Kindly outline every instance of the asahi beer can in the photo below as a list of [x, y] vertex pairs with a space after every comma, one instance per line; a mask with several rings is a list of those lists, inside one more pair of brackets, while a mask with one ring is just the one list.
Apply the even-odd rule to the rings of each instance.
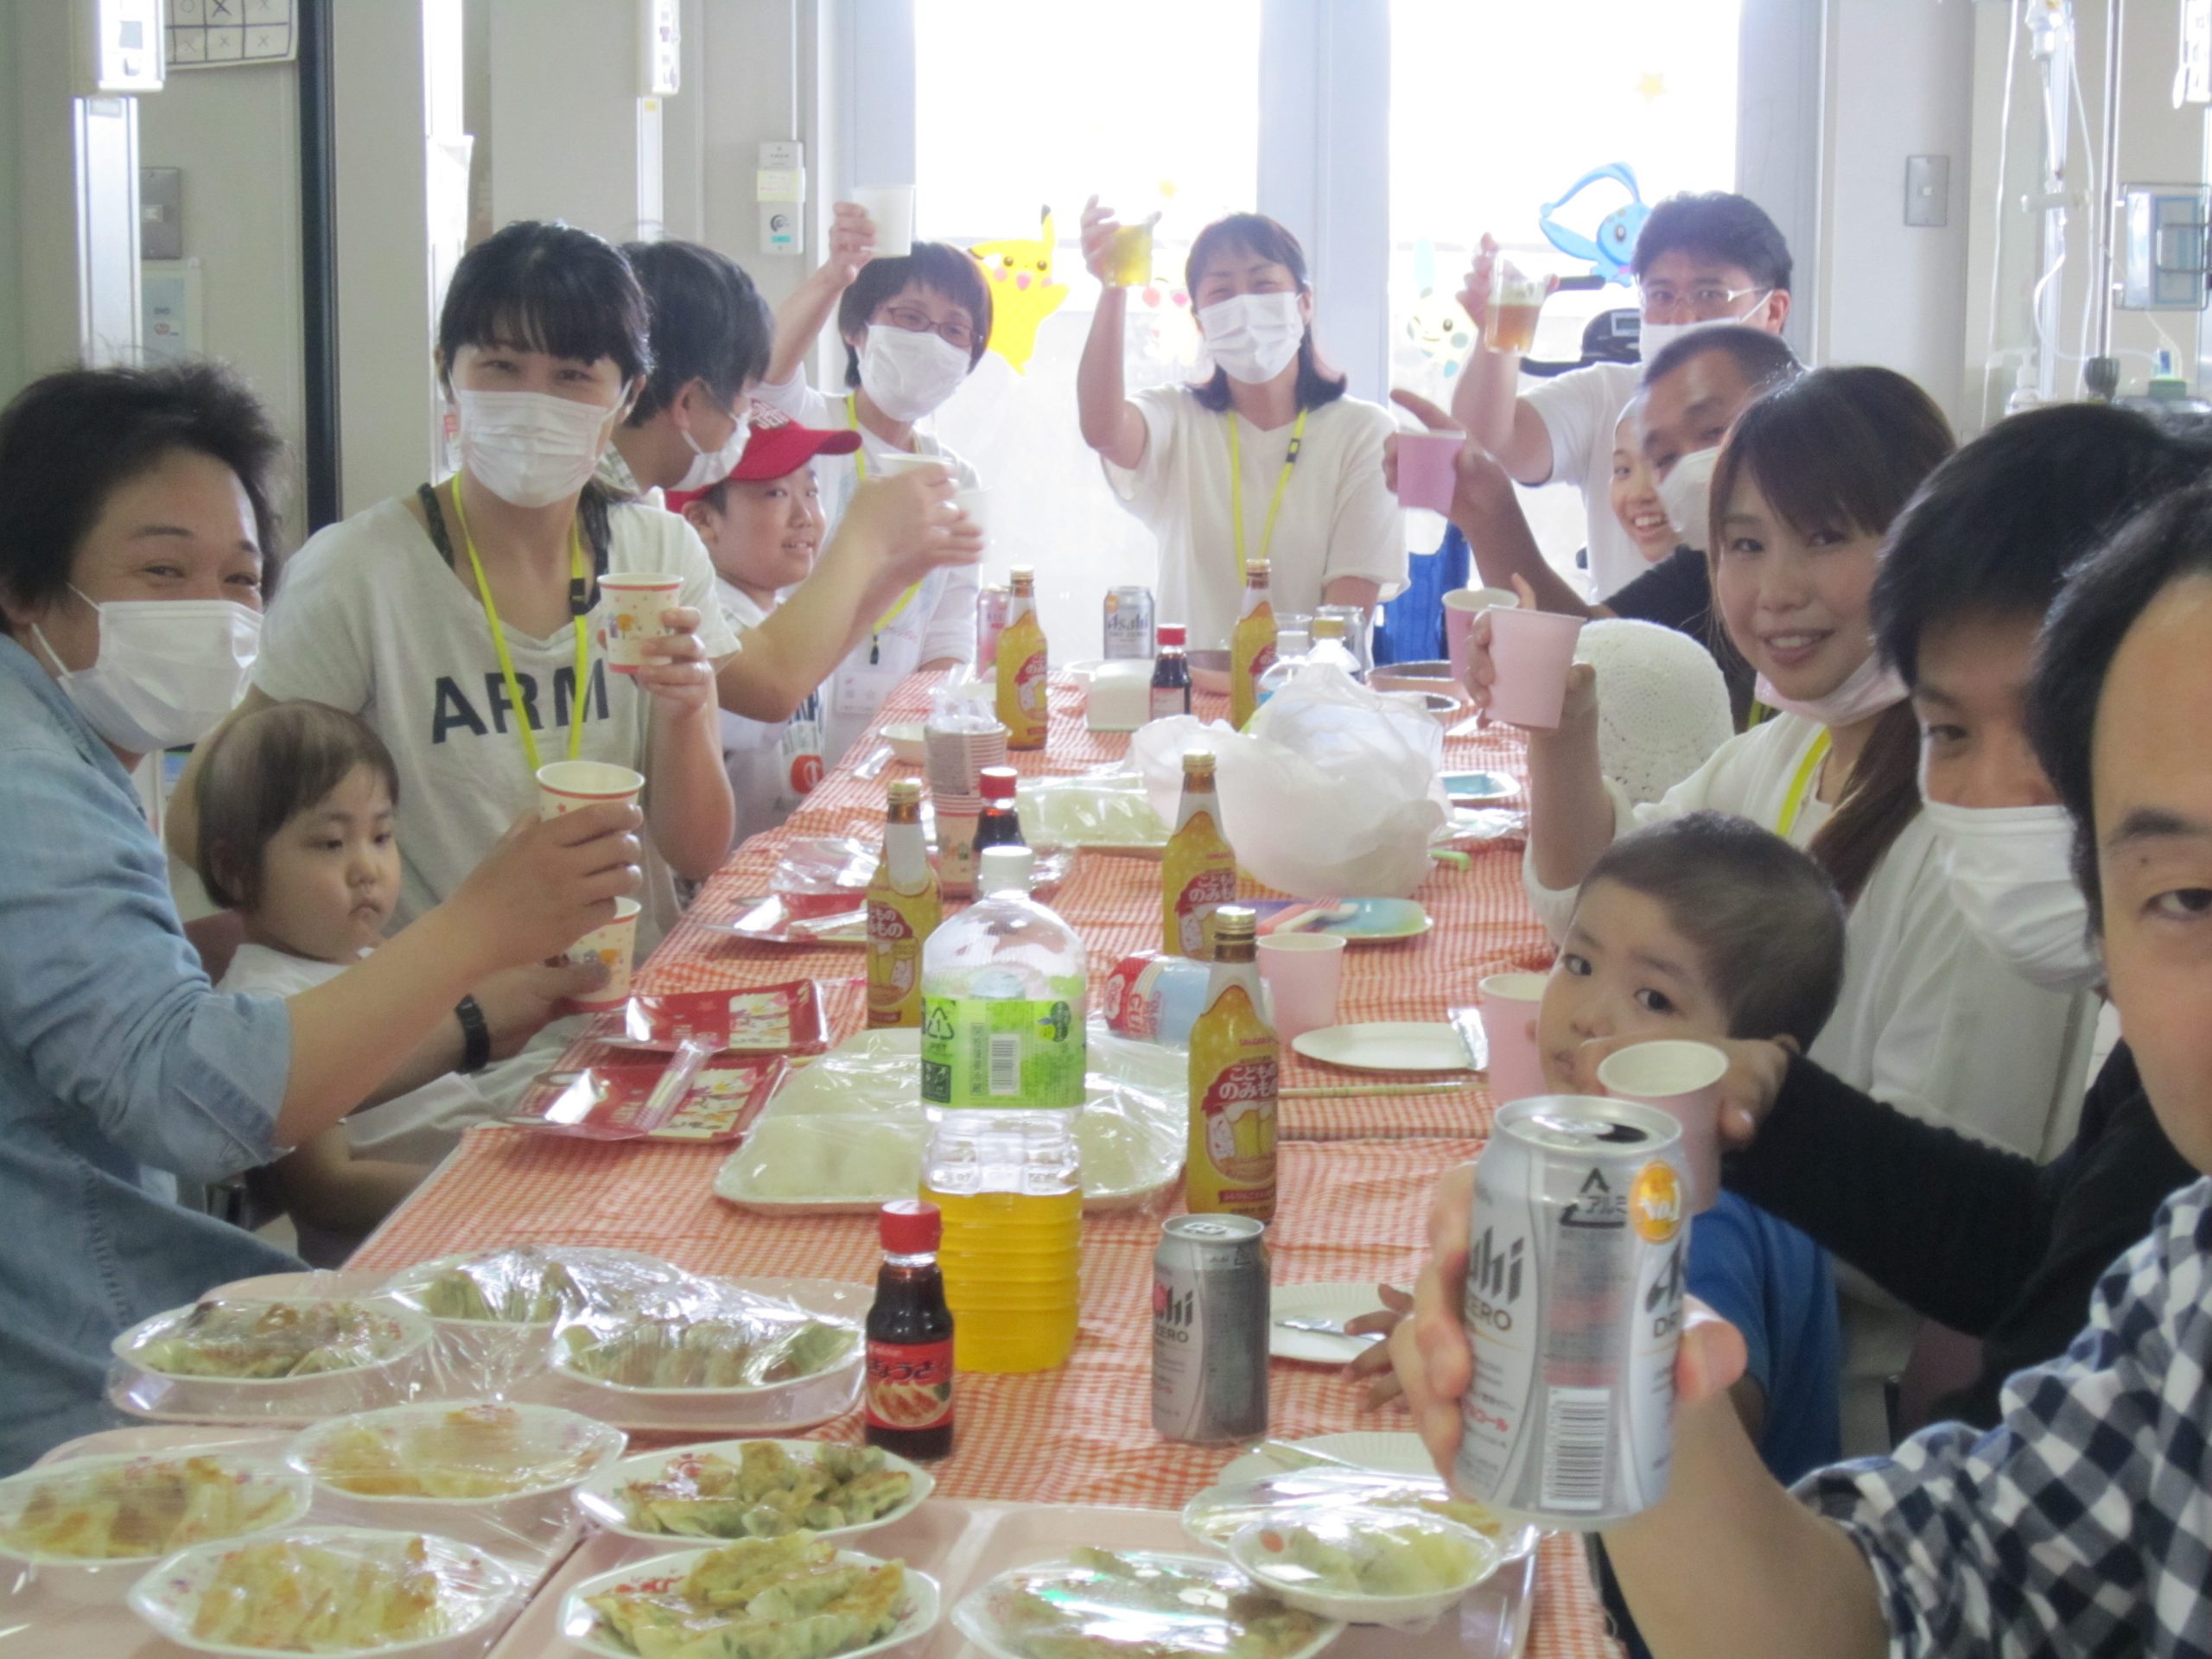
[[1268, 1420], [1269, 1267], [1262, 1221], [1235, 1214], [1178, 1216], [1166, 1221], [1156, 1255], [1154, 1291], [1153, 1421], [1156, 1432], [1171, 1440], [1201, 1444], [1236, 1441], [1264, 1435]]
[[1589, 1531], [1643, 1510], [1662, 1497], [1668, 1481], [1689, 1230], [1688, 1171], [1677, 1123], [1661, 1110], [1629, 1101], [1543, 1095], [1504, 1105], [1475, 1170], [1471, 1243], [1463, 1313], [1475, 1360], [1471, 1384], [1461, 1404], [1465, 1432], [1453, 1476], [1464, 1495], [1549, 1528]]
[[1157, 656], [1154, 600], [1150, 589], [1141, 586], [1120, 586], [1108, 590], [1103, 601], [1103, 658], [1108, 660], [1128, 659], [1151, 661]]
[[1011, 588], [1004, 584], [980, 588], [977, 596], [976, 636], [977, 648], [976, 665], [979, 673], [995, 667], [999, 639], [1008, 622], [1011, 602]]

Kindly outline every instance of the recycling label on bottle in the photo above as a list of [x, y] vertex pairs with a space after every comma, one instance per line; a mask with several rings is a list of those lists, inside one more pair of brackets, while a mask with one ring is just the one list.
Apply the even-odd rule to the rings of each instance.
[[1085, 1039], [1080, 1014], [1070, 1001], [1012, 999], [924, 997], [920, 1093], [924, 1102], [955, 1109], [1007, 1108], [1077, 1109], [1084, 1099]]

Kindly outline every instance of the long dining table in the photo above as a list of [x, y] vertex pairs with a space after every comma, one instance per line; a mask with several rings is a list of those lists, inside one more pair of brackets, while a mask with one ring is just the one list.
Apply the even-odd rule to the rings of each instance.
[[[696, 1272], [869, 1282], [880, 1256], [871, 1217], [750, 1214], [715, 1197], [711, 1185], [728, 1147], [650, 1139], [607, 1142], [489, 1126], [477, 1128], [363, 1247], [352, 1267], [388, 1270], [455, 1252], [542, 1242], [644, 1249]], [[1149, 1421], [1150, 1268], [1164, 1211], [1089, 1216], [1085, 1218], [1079, 1337], [1065, 1367], [1025, 1376], [960, 1375], [956, 1450], [934, 1467], [939, 1494], [957, 1500], [1174, 1510], [1210, 1484], [1236, 1448], [1164, 1441]], [[1275, 1282], [1410, 1283], [1423, 1255], [1431, 1191], [1438, 1173], [1479, 1151], [1493, 1109], [1477, 1073], [1378, 1079], [1310, 1061], [1283, 1050], [1282, 1086], [1328, 1092], [1283, 1099], [1279, 1116], [1279, 1203], [1269, 1241]], [[805, 837], [880, 838], [886, 783], [919, 771], [884, 759], [881, 728], [925, 717], [937, 674], [917, 674], [897, 687], [873, 725], [784, 827], [742, 845], [637, 971], [633, 987], [647, 995], [817, 981], [835, 1041], [862, 1028], [861, 953], [849, 945], [769, 945], [734, 938], [726, 925], [766, 892], [785, 850]], [[1433, 1020], [1475, 1000], [1487, 974], [1547, 965], [1553, 952], [1522, 894], [1520, 838], [1508, 834], [1438, 863], [1414, 894], [1434, 924], [1421, 935], [1349, 950], [1338, 1019]], [[1084, 850], [1049, 900], [1087, 944], [1095, 986], [1119, 958], [1159, 944], [1158, 859]], [[1597, 1659], [1617, 1652], [1577, 1539], [1552, 1534], [1540, 1546], [1534, 1616], [1524, 1651], [1534, 1659]], [[1272, 1367], [1270, 1433], [1280, 1439], [1407, 1428], [1401, 1404], [1368, 1405], [1364, 1388], [1332, 1368], [1280, 1363]], [[1056, 675], [1047, 747], [1008, 757], [1027, 777], [1077, 777], [1125, 762], [1129, 737], [1087, 730], [1077, 688]], [[1522, 774], [1519, 741], [1510, 734], [1464, 730], [1446, 738], [1447, 767]], [[567, 1070], [615, 1057], [582, 1040], [562, 1060]], [[827, 1438], [858, 1438], [855, 1412], [810, 1432]], [[1199, 696], [1197, 713], [1219, 718], [1226, 699]], [[1410, 1093], [1408, 1080], [1444, 1086]]]

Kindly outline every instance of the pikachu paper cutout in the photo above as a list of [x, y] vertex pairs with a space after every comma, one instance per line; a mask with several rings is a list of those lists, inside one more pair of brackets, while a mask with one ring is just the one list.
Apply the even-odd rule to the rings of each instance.
[[1052, 281], [1055, 246], [1054, 217], [1048, 204], [1041, 211], [1041, 236], [1038, 238], [1013, 238], [976, 244], [969, 249], [992, 284], [994, 320], [988, 346], [1019, 372], [1024, 372], [1035, 348], [1038, 327], [1065, 301], [1069, 289]]

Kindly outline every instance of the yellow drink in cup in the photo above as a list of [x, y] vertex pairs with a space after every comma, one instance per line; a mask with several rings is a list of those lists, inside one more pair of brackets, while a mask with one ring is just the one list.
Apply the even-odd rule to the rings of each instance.
[[1527, 275], [1506, 259], [1498, 258], [1493, 265], [1486, 325], [1483, 333], [1483, 346], [1491, 352], [1524, 353], [1534, 348], [1538, 318], [1549, 289], [1545, 278]]
[[1152, 283], [1154, 264], [1154, 221], [1147, 219], [1138, 224], [1117, 226], [1109, 237], [1108, 280], [1113, 287], [1144, 288]]

